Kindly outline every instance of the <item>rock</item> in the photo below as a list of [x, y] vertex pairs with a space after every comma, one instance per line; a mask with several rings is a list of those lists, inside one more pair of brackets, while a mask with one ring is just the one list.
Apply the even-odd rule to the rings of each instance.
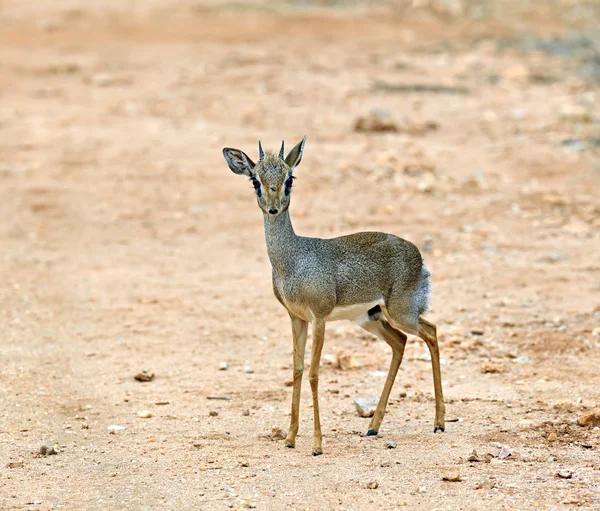
[[337, 366], [342, 370], [350, 370], [355, 369], [360, 367], [360, 365], [353, 357], [352, 353], [346, 350], [339, 350], [336, 355], [337, 362]]
[[56, 455], [57, 453], [55, 447], [46, 445], [42, 445], [39, 450], [39, 454], [42, 456]]
[[477, 452], [474, 448], [467, 459], [468, 461], [473, 462], [478, 462], [482, 461]]
[[558, 438], [556, 433], [555, 432], [551, 432], [547, 439], [548, 439], [549, 442], [553, 442], [557, 440]]
[[120, 431], [125, 429], [127, 428], [122, 426], [116, 425], [111, 425], [107, 428], [110, 434], [116, 434], [117, 431]]
[[565, 412], [574, 412], [580, 408], [580, 404], [573, 401], [567, 400], [561, 400], [553, 403], [552, 408], [555, 410]]
[[155, 376], [155, 373], [150, 371], [144, 370], [134, 376], [134, 380], [141, 382], [148, 382], [153, 380]]
[[502, 362], [482, 361], [480, 369], [481, 373], [485, 374], [490, 373], [494, 374], [499, 373], [504, 373], [504, 365]]
[[456, 472], [451, 472], [447, 474], [445, 474], [442, 478], [443, 481], [454, 482], [458, 482], [462, 481], [462, 479], [459, 472], [455, 471]]
[[395, 132], [399, 131], [399, 127], [393, 120], [388, 112], [380, 109], [372, 109], [367, 115], [359, 117], [355, 122], [354, 127], [354, 131], [361, 132]]
[[379, 400], [377, 397], [371, 396], [373, 397], [359, 397], [353, 400], [356, 407], [358, 414], [362, 417], [368, 418], [373, 416], [377, 407]]
[[503, 459], [508, 457], [512, 455], [512, 450], [509, 446], [505, 445], [503, 445], [498, 455], [498, 456], [499, 459]]
[[387, 449], [394, 449], [397, 447], [397, 443], [393, 441], [386, 441], [385, 444], [384, 444]]
[[243, 369], [244, 373], [249, 374], [253, 374], [254, 372], [254, 370], [249, 366], [245, 366]]
[[573, 475], [573, 473], [571, 470], [563, 469], [561, 470], [559, 470], [556, 475], [560, 478], [563, 479], [571, 479]]
[[586, 108], [580, 105], [572, 104], [566, 104], [561, 107], [560, 112], [560, 118], [564, 121], [570, 122], [589, 123], [593, 121], [592, 117]]
[[282, 440], [286, 438], [286, 433], [282, 428], [278, 427], [272, 427], [270, 436], [272, 440]]
[[484, 489], [489, 490], [493, 489], [496, 485], [495, 481], [485, 477], [482, 481], [478, 482], [475, 487], [477, 489]]
[[139, 418], [150, 418], [152, 417], [152, 413], [148, 410], [142, 410], [137, 412], [137, 414]]
[[293, 383], [293, 379], [288, 379], [284, 381], [284, 385], [287, 387], [293, 387], [294, 381]]
[[600, 408], [596, 408], [590, 412], [579, 417], [576, 423], [581, 426], [600, 426]]
[[428, 489], [424, 487], [420, 487], [417, 489], [417, 493], [421, 494], [425, 494], [429, 491], [426, 490]]
[[367, 489], [377, 489], [379, 486], [378, 482], [374, 480], [371, 481], [366, 484]]
[[212, 410], [210, 411], [209, 412], [209, 416], [212, 417], [217, 417], [219, 415], [217, 411]]
[[224, 371], [228, 369], [229, 368], [229, 364], [225, 361], [223, 361], [219, 363], [219, 367], [217, 368], [221, 371]]
[[244, 416], [248, 416], [250, 415], [250, 411], [251, 410], [247, 409], [243, 411], [242, 415]]
[[92, 76], [91, 80], [92, 84], [93, 84], [99, 87], [106, 87], [114, 84], [115, 80], [114, 76], [111, 73], [104, 72], [98, 73]]

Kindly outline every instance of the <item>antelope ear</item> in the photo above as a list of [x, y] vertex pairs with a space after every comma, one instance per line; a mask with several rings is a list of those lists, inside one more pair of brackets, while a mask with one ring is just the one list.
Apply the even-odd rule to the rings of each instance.
[[224, 157], [227, 162], [230, 169], [236, 174], [241, 175], [252, 176], [255, 163], [241, 150], [230, 148], [224, 148], [223, 153]]
[[306, 135], [299, 144], [297, 144], [289, 153], [285, 159], [286, 164], [290, 167], [292, 171], [299, 165], [301, 161], [306, 139]]

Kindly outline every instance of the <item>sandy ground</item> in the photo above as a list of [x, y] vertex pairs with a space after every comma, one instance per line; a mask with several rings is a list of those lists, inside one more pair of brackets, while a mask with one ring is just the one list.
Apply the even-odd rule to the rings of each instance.
[[[544, 17], [525, 44], [505, 25], [492, 22], [461, 23], [422, 11], [404, 17], [351, 10], [218, 9], [215, 3], [134, 2], [128, 12], [116, 2], [12, 2], [0, 3], [0, 509], [393, 509], [541, 509], [600, 508], [600, 428], [577, 426], [576, 419], [600, 404], [599, 95], [592, 61], [575, 49], [556, 51], [537, 43], [549, 34], [570, 37], [560, 18]], [[291, 335], [288, 317], [272, 294], [262, 223], [249, 182], [230, 173], [220, 153], [223, 146], [238, 147], [256, 157], [258, 139], [275, 151], [284, 137], [289, 148], [306, 133], [309, 139], [292, 198], [292, 218], [299, 234], [328, 237], [363, 230], [382, 230], [410, 239], [422, 249], [434, 283], [430, 319], [439, 326], [448, 423], [445, 434], [433, 435], [433, 388], [425, 344], [410, 340], [379, 437], [365, 438], [368, 421], [356, 415], [353, 398], [380, 394], [391, 355], [387, 345], [347, 323], [329, 324], [320, 377], [325, 456], [313, 458], [310, 389], [305, 381], [297, 449], [286, 450], [271, 428], [287, 429], [291, 396]], [[396, 132], [356, 132], [354, 122], [376, 108], [388, 114]], [[336, 364], [338, 350], [346, 350], [359, 367], [342, 371]], [[133, 379], [143, 369], [157, 374], [149, 383]], [[56, 446], [57, 455], [39, 456], [41, 445]], [[442, 481], [458, 471], [461, 482]], [[467, 461], [474, 448], [482, 461]]]

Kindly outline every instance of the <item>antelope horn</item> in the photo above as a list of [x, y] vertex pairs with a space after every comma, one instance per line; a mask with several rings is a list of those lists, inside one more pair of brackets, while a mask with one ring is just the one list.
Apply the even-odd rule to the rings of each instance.
[[281, 148], [279, 154], [279, 158], [283, 160], [284, 158], [284, 142], [282, 139], [282, 143]]
[[263, 160], [264, 156], [264, 152], [262, 148], [261, 142], [259, 140], [259, 161]]

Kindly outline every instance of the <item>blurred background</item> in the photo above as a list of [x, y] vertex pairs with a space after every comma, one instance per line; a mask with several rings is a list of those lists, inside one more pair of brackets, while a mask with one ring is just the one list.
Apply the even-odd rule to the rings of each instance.
[[[600, 403], [600, 190], [600, 2], [590, 0], [230, 1], [0, 0], [0, 489], [0, 508], [223, 508], [391, 509], [401, 505], [421, 509], [466, 505], [509, 508], [569, 506], [600, 507], [599, 432], [589, 415]], [[386, 345], [346, 323], [329, 325], [322, 364], [321, 407], [326, 455], [318, 463], [310, 458], [312, 412], [306, 384], [297, 450], [285, 453], [278, 438], [287, 425], [291, 388], [291, 334], [287, 315], [272, 294], [261, 216], [250, 183], [230, 173], [220, 151], [225, 146], [240, 148], [256, 159], [259, 145], [277, 151], [283, 138], [289, 149], [307, 134], [307, 145], [293, 193], [291, 215], [299, 235], [330, 237], [362, 230], [383, 230], [417, 243], [433, 275], [431, 318], [439, 327], [449, 425], [445, 435], [431, 436], [433, 389], [427, 350], [420, 341], [410, 341], [381, 432], [398, 447], [385, 450], [382, 439], [365, 440], [366, 420], [357, 416], [352, 401], [357, 396], [380, 395], [391, 354]], [[447, 484], [441, 479], [450, 470], [461, 471], [463, 482]], [[40, 445], [56, 445], [57, 456], [39, 457]], [[473, 448], [490, 463], [467, 463]], [[509, 445], [511, 458], [498, 459], [497, 445]], [[156, 376], [145, 383], [133, 378], [143, 369]]]

